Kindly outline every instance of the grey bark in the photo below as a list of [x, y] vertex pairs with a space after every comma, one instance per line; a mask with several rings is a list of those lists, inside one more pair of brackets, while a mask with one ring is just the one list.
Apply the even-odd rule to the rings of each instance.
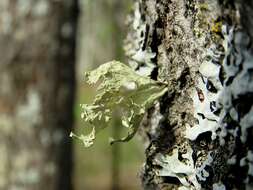
[[0, 190], [12, 190], [16, 189], [25, 190], [42, 190], [46, 189], [51, 190], [72, 190], [71, 176], [72, 170], [72, 148], [71, 141], [68, 136], [73, 124], [73, 104], [75, 88], [75, 75], [74, 71], [75, 61], [75, 38], [78, 8], [77, 1], [31, 0], [20, 1], [12, 0], [1, 0], [0, 5], [0, 101]]
[[143, 189], [253, 189], [253, 145], [252, 141], [253, 111], [252, 103], [253, 95], [252, 75], [253, 63], [252, 40], [253, 34], [252, 11], [252, 2], [200, 0], [136, 0], [133, 13], [128, 19], [129, 31], [126, 41], [125, 49], [128, 56], [130, 65], [141, 74], [150, 76], [153, 80], [159, 80], [167, 83], [169, 87], [168, 93], [151, 109], [147, 112], [142, 124], [140, 133], [144, 140], [146, 147], [146, 160], [142, 172]]

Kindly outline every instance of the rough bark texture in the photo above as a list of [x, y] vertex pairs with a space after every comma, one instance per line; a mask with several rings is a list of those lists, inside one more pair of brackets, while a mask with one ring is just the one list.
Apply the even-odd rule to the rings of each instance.
[[149, 76], [154, 79], [168, 83], [169, 91], [146, 115], [141, 128], [141, 132], [146, 144], [146, 160], [142, 173], [143, 189], [253, 189], [253, 145], [252, 141], [253, 131], [253, 101], [253, 80], [252, 76], [253, 62], [252, 42], [253, 32], [252, 14], [253, 8], [251, 1], [244, 2], [207, 0], [136, 0], [133, 14], [129, 17], [128, 22], [130, 30], [127, 37], [125, 48], [130, 64], [138, 73]]
[[1, 0], [0, 5], [0, 99], [0, 189], [3, 190], [42, 190], [46, 189], [51, 190], [68, 190], [72, 189], [71, 181], [72, 159], [72, 146], [68, 137], [73, 124], [73, 114], [72, 110], [74, 97], [75, 83], [74, 65], [75, 59], [75, 44], [76, 22], [78, 10], [76, 1], [63, 0], [59, 1], [49, 0]]

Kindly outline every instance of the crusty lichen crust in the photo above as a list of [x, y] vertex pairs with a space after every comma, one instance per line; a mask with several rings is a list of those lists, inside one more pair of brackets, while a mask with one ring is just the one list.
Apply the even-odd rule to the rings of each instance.
[[[143, 73], [155, 79], [168, 83], [168, 92], [158, 104], [147, 112], [143, 126], [141, 135], [145, 136], [147, 148], [146, 153], [147, 158], [142, 173], [143, 187], [147, 189], [244, 189], [252, 184], [253, 167], [252, 162], [253, 144], [251, 139], [253, 122], [253, 100], [252, 70], [253, 64], [252, 51], [250, 47], [250, 39], [240, 22], [239, 9], [234, 2], [206, 0], [183, 1], [179, 0], [164, 1], [138, 0], [135, 5], [135, 13], [129, 23], [134, 25], [128, 34], [126, 50], [131, 60], [143, 63], [134, 67], [138, 72], [148, 65], [153, 65], [149, 71]], [[142, 59], [136, 59], [137, 55], [141, 55]]]

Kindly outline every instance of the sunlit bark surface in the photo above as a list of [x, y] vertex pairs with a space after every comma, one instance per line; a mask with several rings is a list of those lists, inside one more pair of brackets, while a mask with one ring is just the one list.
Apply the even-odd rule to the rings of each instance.
[[253, 145], [252, 141], [253, 131], [253, 84], [252, 77], [253, 63], [252, 42], [252, 5], [251, 1], [240, 5], [241, 1], [190, 0], [136, 0], [133, 13], [128, 18], [129, 31], [126, 41], [125, 48], [130, 64], [138, 73], [149, 76], [154, 79], [168, 83], [169, 89], [168, 93], [147, 113], [142, 125], [140, 133], [144, 140], [146, 151], [146, 161], [142, 171], [143, 189], [252, 189], [253, 177]]

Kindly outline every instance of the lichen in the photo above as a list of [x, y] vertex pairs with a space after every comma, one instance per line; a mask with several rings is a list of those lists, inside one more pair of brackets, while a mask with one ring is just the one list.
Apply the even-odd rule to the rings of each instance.
[[[134, 10], [133, 17], [132, 19], [128, 19], [129, 21], [130, 29], [134, 31], [133, 32], [129, 32], [129, 35], [127, 36], [124, 48], [126, 53], [129, 58], [129, 65], [139, 74], [143, 76], [150, 76], [151, 72], [152, 72], [156, 65], [155, 65], [153, 60], [156, 56], [156, 52], [153, 52], [150, 46], [147, 41], [149, 37], [151, 30], [150, 25], [148, 25], [143, 21], [140, 9], [140, 5], [137, 1], [134, 5]], [[128, 40], [134, 38], [136, 40]]]
[[141, 76], [137, 74], [129, 67], [117, 61], [111, 61], [113, 62], [106, 63], [97, 68], [96, 70], [86, 73], [87, 81], [90, 85], [96, 85], [99, 81], [98, 92], [92, 105], [82, 105], [83, 113], [82, 111], [81, 117], [87, 122], [91, 123], [93, 126], [92, 132], [88, 136], [82, 135], [78, 136], [71, 132], [71, 136], [75, 137], [82, 141], [87, 147], [92, 145], [95, 138], [95, 134], [102, 129], [110, 125], [110, 121], [115, 113], [121, 116], [122, 121], [122, 125], [128, 129], [128, 133], [126, 137], [110, 141], [113, 142], [124, 142], [130, 140], [136, 132], [146, 110], [152, 106], [156, 100], [164, 94], [167, 90], [167, 85], [150, 79], [150, 78]]
[[49, 6], [50, 8], [48, 1], [44, 0], [41, 0], [37, 1], [33, 9], [33, 13], [34, 15], [39, 17], [44, 16], [49, 12]]
[[[251, 102], [253, 89], [252, 80], [252, 74], [251, 70], [253, 69], [252, 63], [253, 57], [250, 49], [248, 49], [248, 45], [251, 41], [245, 32], [241, 30], [237, 30], [232, 33], [231, 31], [225, 30], [226, 28], [222, 31], [227, 32], [227, 33], [224, 38], [229, 40], [224, 45], [226, 52], [223, 64], [224, 70], [226, 74], [226, 79], [224, 82], [224, 88], [219, 100], [219, 101], [223, 106], [223, 111], [221, 117], [222, 125], [223, 123], [222, 131], [224, 135], [219, 137], [224, 143], [226, 136], [230, 135], [235, 138], [239, 138], [242, 144], [246, 144], [249, 139], [248, 131], [252, 128], [253, 121], [252, 117], [253, 111], [252, 100]], [[236, 159], [240, 159], [240, 167], [248, 165], [248, 175], [252, 175], [252, 161], [248, 161], [247, 155], [244, 151], [246, 150], [240, 150], [245, 153], [241, 153], [245, 157], [237, 156], [236, 155]], [[232, 155], [231, 159], [235, 158], [235, 155]], [[248, 154], [251, 152], [248, 150]], [[229, 164], [236, 163], [235, 162]]]
[[[200, 75], [197, 82], [196, 87], [192, 95], [194, 112], [194, 117], [199, 121], [192, 127], [188, 126], [185, 133], [187, 138], [193, 141], [201, 134], [208, 131], [212, 132], [212, 139], [214, 140], [216, 137], [216, 130], [220, 127], [219, 120], [219, 116], [217, 115], [218, 105], [218, 101], [222, 88], [222, 84], [219, 78], [219, 75], [221, 67], [217, 62], [220, 58], [222, 56], [222, 52], [218, 51], [215, 46], [211, 46], [207, 51], [206, 58], [204, 62], [200, 65], [199, 70]], [[211, 59], [206, 59], [209, 58]]]
[[222, 22], [221, 21], [217, 21], [216, 23], [215, 21], [211, 28], [211, 31], [215, 33], [221, 33], [222, 29]]
[[[0, 155], [0, 159], [2, 164], [0, 166], [0, 189], [4, 189], [4, 188], [7, 184], [8, 183], [6, 177], [7, 177], [6, 175], [6, 171], [8, 168], [8, 151], [6, 146], [2, 143], [0, 146], [0, 150], [1, 154]], [[2, 125], [1, 126], [2, 128]]]
[[200, 3], [199, 6], [200, 10], [205, 11], [209, 10], [209, 7], [207, 3]]
[[166, 176], [175, 177], [185, 186], [189, 188], [191, 184], [192, 183], [196, 189], [200, 189], [200, 185], [197, 180], [195, 172], [194, 163], [192, 158], [192, 154], [193, 152], [191, 148], [188, 149], [185, 154], [182, 154], [183, 161], [179, 161], [179, 156], [178, 149], [174, 148], [171, 156], [169, 155], [157, 154], [154, 163], [162, 167], [162, 169], [158, 170], [158, 175], [161, 176]]
[[206, 166], [211, 166], [211, 165], [213, 161], [213, 159], [211, 155], [212, 152], [209, 152], [206, 159], [204, 160], [206, 161], [203, 161], [200, 167], [196, 167], [196, 175], [198, 179], [198, 180], [203, 181], [207, 181], [205, 180], [209, 177], [209, 173], [210, 172], [206, 171], [206, 168], [205, 170]]
[[17, 105], [16, 112], [16, 114], [17, 120], [22, 121], [25, 126], [33, 127], [40, 122], [41, 122], [41, 102], [40, 97], [38, 91], [35, 90], [31, 88], [28, 92], [27, 94], [26, 101], [21, 103], [22, 104]]
[[214, 183], [213, 186], [213, 190], [226, 190], [226, 188], [224, 184], [220, 183]]
[[[221, 146], [230, 145], [223, 149], [232, 152], [235, 146], [241, 146], [232, 141], [237, 138], [242, 144], [247, 144], [249, 140], [249, 132], [252, 127], [253, 121], [252, 117], [253, 113], [253, 108], [251, 99], [253, 90], [252, 79], [252, 63], [253, 57], [251, 51], [248, 49], [250, 41], [248, 35], [243, 31], [235, 28], [221, 22], [216, 22], [211, 29], [211, 32], [222, 34], [222, 47], [211, 45], [207, 53], [206, 60], [199, 66], [199, 76], [195, 90], [192, 95], [194, 111], [194, 116], [197, 120], [196, 124], [193, 127], [189, 126], [186, 127], [185, 136], [192, 141], [196, 141], [199, 136], [206, 132], [211, 132], [211, 139], [214, 143], [218, 139]], [[236, 153], [224, 156], [227, 160], [227, 165], [232, 168], [234, 164], [236, 168], [244, 167], [248, 168], [246, 176], [248, 176], [242, 183], [249, 183], [249, 180], [253, 173], [251, 150], [246, 149], [242, 149], [240, 155]], [[221, 182], [213, 184], [213, 189], [225, 189], [225, 185]], [[209, 154], [210, 158], [201, 163], [202, 172], [204, 172], [205, 165], [208, 160], [213, 161]], [[197, 175], [199, 181], [206, 180], [205, 175], [201, 176]], [[213, 163], [214, 168], [217, 163]], [[208, 164], [212, 165], [212, 161]], [[206, 176], [208, 178], [208, 172]]]
[[31, 7], [32, 1], [30, 0], [18, 0], [17, 3], [17, 12], [19, 15], [19, 16], [23, 17], [27, 15], [31, 9]]

